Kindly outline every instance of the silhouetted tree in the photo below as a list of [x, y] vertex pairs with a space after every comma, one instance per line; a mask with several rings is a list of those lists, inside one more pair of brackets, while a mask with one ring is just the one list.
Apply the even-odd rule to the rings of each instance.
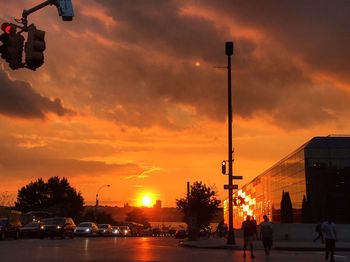
[[216, 199], [216, 192], [209, 187], [202, 183], [197, 181], [191, 185], [189, 199], [186, 198], [176, 199], [177, 206], [182, 212], [184, 214], [183, 221], [187, 223], [189, 231], [189, 239], [196, 239], [198, 235], [200, 229], [203, 229], [209, 226], [217, 211], [220, 201]]
[[79, 191], [78, 192], [71, 186], [66, 178], [52, 177], [45, 183], [41, 177], [36, 182], [32, 182], [18, 190], [17, 199], [15, 207], [23, 212], [34, 211], [46, 211], [58, 216], [67, 216], [76, 219], [83, 209], [84, 200]]
[[284, 192], [283, 190], [282, 194], [281, 207], [281, 223], [293, 223], [293, 211], [291, 199], [289, 193], [290, 192]]
[[302, 223], [312, 223], [314, 222], [312, 209], [311, 205], [308, 200], [307, 200], [305, 195], [303, 196], [302, 209]]
[[[112, 214], [102, 211], [98, 211], [97, 218], [97, 223], [100, 224], [108, 224], [115, 225], [120, 224], [113, 218]], [[93, 222], [95, 218], [94, 215], [94, 211], [95, 210], [91, 209], [87, 211], [83, 214], [83, 215], [79, 217], [78, 222], [87, 222], [85, 221]]]
[[127, 213], [125, 221], [130, 222], [135, 222], [141, 224], [143, 224], [145, 228], [150, 228], [151, 226], [143, 210], [139, 208], [133, 208], [133, 210], [128, 213]]

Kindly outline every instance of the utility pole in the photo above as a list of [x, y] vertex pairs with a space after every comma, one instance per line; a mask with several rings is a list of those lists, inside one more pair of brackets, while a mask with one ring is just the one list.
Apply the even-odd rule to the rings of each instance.
[[97, 210], [99, 203], [99, 192], [102, 188], [106, 187], [110, 187], [112, 185], [106, 184], [108, 185], [103, 185], [97, 190], [95, 202], [94, 215], [94, 222], [97, 223]]
[[228, 207], [229, 217], [228, 229], [229, 228], [227, 243], [231, 245], [235, 244], [235, 239], [233, 225], [233, 167], [232, 169], [233, 163], [233, 156], [232, 133], [232, 98], [231, 75], [231, 57], [233, 54], [234, 46], [233, 42], [226, 42], [225, 47], [225, 53], [228, 58], [228, 67], [227, 65], [228, 73], [228, 163], [229, 167], [228, 182], [228, 201], [229, 209]]
[[190, 199], [189, 201], [190, 193], [190, 182], [187, 182], [187, 203], [189, 207]]

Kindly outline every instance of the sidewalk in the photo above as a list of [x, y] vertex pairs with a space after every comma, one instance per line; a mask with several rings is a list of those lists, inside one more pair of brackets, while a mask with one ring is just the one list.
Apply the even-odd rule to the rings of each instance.
[[[236, 238], [236, 245], [227, 245], [227, 238], [208, 238], [210, 239], [194, 241], [184, 240], [179, 242], [179, 246], [186, 247], [196, 248], [211, 249], [225, 249], [242, 250], [243, 246], [243, 238]], [[325, 245], [320, 242], [315, 243], [311, 241], [307, 242], [303, 241], [298, 242], [296, 241], [273, 241], [273, 249], [279, 250], [294, 251], [319, 251], [325, 249]], [[336, 251], [350, 251], [350, 242], [336, 242]], [[254, 244], [254, 248], [258, 250], [263, 250], [263, 246], [261, 241], [255, 239]]]

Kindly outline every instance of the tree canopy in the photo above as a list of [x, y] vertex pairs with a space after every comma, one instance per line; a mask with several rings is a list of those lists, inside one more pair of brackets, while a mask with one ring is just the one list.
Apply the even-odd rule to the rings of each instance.
[[[114, 219], [111, 213], [110, 213], [103, 211], [98, 211], [97, 209], [96, 214], [97, 221], [95, 221], [99, 224], [107, 224], [116, 225], [120, 223]], [[78, 220], [80, 222], [90, 221], [94, 221], [95, 219], [94, 209], [89, 209], [87, 210], [81, 215]]]
[[176, 200], [177, 207], [181, 210], [184, 215], [183, 221], [187, 223], [188, 227], [194, 227], [194, 230], [198, 232], [201, 229], [208, 227], [210, 223], [213, 219], [221, 201], [216, 199], [216, 192], [212, 188], [207, 186], [201, 182], [197, 181], [191, 185], [189, 199], [185, 198], [177, 199]]
[[56, 176], [49, 178], [46, 183], [41, 177], [36, 182], [32, 182], [18, 190], [17, 199], [15, 206], [18, 209], [23, 212], [36, 211], [46, 211], [58, 216], [67, 216], [76, 219], [83, 209], [84, 200], [80, 192], [78, 192], [72, 187], [70, 185], [66, 177], [61, 179]]
[[150, 223], [149, 223], [147, 218], [145, 215], [144, 211], [140, 208], [133, 208], [133, 210], [128, 213], [127, 213], [125, 221], [130, 222], [135, 222], [141, 224], [143, 224], [145, 228], [147, 228], [151, 227]]

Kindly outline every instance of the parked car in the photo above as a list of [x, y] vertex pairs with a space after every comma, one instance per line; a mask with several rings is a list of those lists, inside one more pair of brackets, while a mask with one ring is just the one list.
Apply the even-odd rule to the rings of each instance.
[[188, 237], [187, 231], [182, 229], [183, 230], [177, 230], [177, 231], [174, 236], [175, 236], [176, 239], [183, 239]]
[[39, 238], [41, 234], [41, 226], [43, 226], [44, 225], [40, 222], [32, 222], [27, 224], [21, 228], [20, 229], [20, 236], [22, 237]]
[[53, 217], [55, 218], [51, 218], [43, 219], [43, 224], [41, 228], [40, 238], [48, 237], [52, 238], [57, 237], [66, 238], [64, 237], [68, 236], [72, 238], [74, 237], [74, 231], [76, 227], [75, 223], [74, 222], [71, 218], [65, 217]]
[[157, 237], [162, 236], [162, 232], [160, 228], [152, 228], [152, 235], [153, 237]]
[[168, 234], [171, 236], [174, 236], [177, 230], [173, 228], [171, 228], [168, 230]]
[[113, 229], [113, 235], [118, 236], [131, 236], [131, 231], [129, 227], [130, 226], [114, 226]]
[[99, 235], [108, 236], [112, 235], [112, 226], [109, 224], [98, 224], [98, 233]]
[[75, 229], [74, 234], [77, 236], [92, 236], [96, 235], [98, 231], [98, 227], [95, 223], [91, 222], [83, 222], [79, 224], [78, 224], [76, 228]]
[[118, 236], [119, 232], [119, 227], [117, 226], [112, 226], [112, 235], [117, 236]]
[[20, 237], [20, 229], [22, 225], [21, 224], [20, 220], [18, 219], [0, 218], [0, 239], [3, 240], [7, 238], [8, 237], [12, 237], [16, 239], [19, 239]]

